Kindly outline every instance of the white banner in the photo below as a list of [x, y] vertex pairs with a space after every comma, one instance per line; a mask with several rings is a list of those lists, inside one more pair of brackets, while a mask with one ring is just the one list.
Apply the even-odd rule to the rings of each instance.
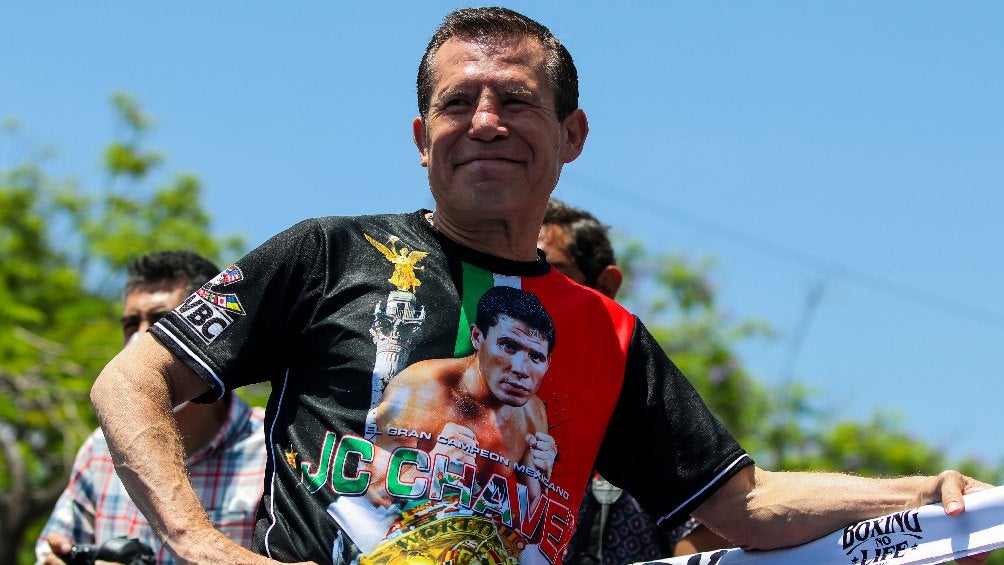
[[1004, 547], [1004, 487], [996, 487], [964, 496], [966, 511], [957, 517], [946, 516], [940, 503], [860, 522], [837, 531], [827, 536], [800, 546], [770, 551], [748, 551], [732, 549], [683, 556], [652, 562], [668, 565], [722, 565], [743, 564], [768, 565], [912, 565], [940, 563]]

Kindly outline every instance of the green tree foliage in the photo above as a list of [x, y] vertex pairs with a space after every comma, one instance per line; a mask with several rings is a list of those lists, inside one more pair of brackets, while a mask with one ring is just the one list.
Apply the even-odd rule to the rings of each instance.
[[77, 238], [77, 251], [72, 254], [78, 268], [93, 278], [99, 292], [106, 296], [118, 294], [124, 266], [132, 259], [154, 249], [192, 249], [218, 262], [235, 259], [243, 248], [243, 239], [237, 236], [214, 237], [207, 231], [211, 223], [211, 217], [200, 204], [202, 188], [198, 178], [191, 174], [176, 175], [166, 183], [151, 190], [145, 189], [145, 182], [163, 159], [158, 152], [145, 149], [142, 141], [154, 122], [141, 112], [135, 101], [120, 93], [112, 98], [123, 139], [113, 141], [105, 150], [104, 165], [109, 177], [108, 188], [96, 195], [85, 194], [80, 191], [63, 191], [57, 196]]
[[[108, 182], [104, 188], [87, 190], [70, 181], [52, 179], [44, 172], [39, 156], [18, 164], [0, 164], [0, 320], [0, 563], [33, 562], [34, 539], [66, 482], [77, 449], [96, 424], [87, 394], [94, 376], [121, 347], [121, 330], [118, 325], [124, 265], [134, 257], [153, 250], [190, 248], [218, 261], [236, 258], [244, 245], [239, 237], [216, 238], [211, 235], [211, 217], [201, 208], [201, 184], [193, 175], [180, 175], [149, 188], [163, 157], [142, 147], [152, 122], [131, 98], [116, 94], [113, 104], [122, 134], [105, 150], [104, 161]], [[15, 128], [7, 127], [0, 140], [12, 145], [20, 141]]]
[[768, 326], [753, 322], [734, 323], [718, 307], [709, 275], [713, 263], [706, 261], [695, 265], [680, 255], [647, 253], [639, 242], [629, 242], [619, 253], [619, 261], [625, 273], [625, 282], [621, 295], [624, 303], [644, 320], [652, 333], [716, 414], [752, 453], [758, 452], [765, 442], [764, 414], [769, 414], [776, 403], [771, 393], [744, 368], [735, 351], [736, 343], [750, 339], [767, 339], [773, 334]]
[[53, 187], [36, 168], [26, 165], [0, 174], [0, 292], [0, 446], [0, 562], [14, 563], [14, 541], [21, 540], [30, 521], [48, 512], [62, 488], [77, 447], [95, 423], [86, 396], [91, 376], [117, 351], [115, 313], [110, 303], [84, 289], [80, 274], [68, 261], [66, 254], [53, 247], [46, 218], [59, 206], [45, 196]]

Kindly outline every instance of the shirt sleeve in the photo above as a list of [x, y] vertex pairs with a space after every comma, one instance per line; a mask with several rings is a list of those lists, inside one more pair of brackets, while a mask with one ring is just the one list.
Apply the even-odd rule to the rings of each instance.
[[324, 259], [328, 252], [322, 229], [316, 220], [306, 220], [273, 237], [238, 261], [186, 299], [184, 303], [150, 329], [151, 333], [209, 385], [210, 391], [195, 401], [211, 402], [219, 399], [227, 391], [244, 385], [273, 379], [295, 358], [300, 336], [313, 317], [313, 306], [325, 283]]
[[92, 458], [94, 439], [93, 433], [81, 447], [76, 456], [68, 484], [58, 499], [50, 516], [36, 542], [35, 551], [37, 561], [41, 562], [52, 553], [50, 546], [45, 540], [51, 533], [65, 537], [74, 543], [84, 543], [93, 544], [95, 540], [95, 506], [93, 502], [96, 493], [94, 477], [88, 472], [88, 464]]
[[684, 521], [691, 512], [741, 469], [753, 462], [727, 429], [710, 411], [689, 382], [641, 322], [636, 320], [635, 330], [631, 338], [625, 370], [624, 383], [597, 459], [597, 469], [607, 479], [631, 493], [664, 526], [672, 527]]

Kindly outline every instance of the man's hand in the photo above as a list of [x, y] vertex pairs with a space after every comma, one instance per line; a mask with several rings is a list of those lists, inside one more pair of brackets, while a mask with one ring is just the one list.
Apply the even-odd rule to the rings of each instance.
[[59, 557], [69, 555], [73, 544], [71, 540], [57, 534], [50, 534], [44, 539], [49, 545], [52, 552], [42, 562], [43, 565], [65, 565], [65, 562]]
[[[235, 543], [224, 534], [216, 530], [212, 530], [178, 544], [179, 552], [172, 552], [179, 564], [202, 564], [209, 563], [249, 565], [278, 565], [282, 562], [271, 559], [253, 552]], [[318, 565], [312, 561], [310, 562], [297, 562], [296, 565]]]
[[[921, 494], [922, 500], [918, 506], [937, 502], [942, 502], [945, 513], [950, 516], [957, 516], [965, 510], [963, 496], [993, 486], [963, 475], [955, 470], [946, 470], [935, 477], [930, 490]], [[956, 561], [961, 565], [979, 565], [985, 563], [990, 553], [985, 553], [963, 558]]]
[[918, 495], [917, 507], [938, 502], [942, 503], [946, 514], [950, 516], [956, 516], [964, 511], [964, 503], [963, 496], [994, 486], [963, 475], [955, 470], [947, 470], [932, 478], [931, 487]]
[[439, 435], [443, 437], [471, 447], [471, 451], [466, 450], [458, 446], [445, 445], [441, 443], [437, 443], [435, 448], [430, 453], [430, 457], [433, 458], [438, 454], [447, 456], [451, 461], [458, 462], [469, 465], [475, 465], [475, 457], [472, 451], [477, 449], [478, 443], [473, 430], [465, 426], [451, 422], [447, 422], [444, 426]]
[[531, 464], [549, 479], [552, 473], [557, 451], [556, 443], [553, 437], [543, 432], [538, 432], [534, 434], [527, 434], [526, 437]]

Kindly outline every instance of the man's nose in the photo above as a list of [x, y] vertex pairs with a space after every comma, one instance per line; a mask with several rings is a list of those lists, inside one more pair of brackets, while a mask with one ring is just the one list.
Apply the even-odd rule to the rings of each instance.
[[523, 351], [518, 351], [512, 357], [512, 372], [520, 378], [522, 379], [529, 378], [529, 370], [531, 362], [527, 353]]
[[478, 98], [468, 134], [472, 138], [484, 141], [490, 141], [508, 135], [508, 130], [504, 123], [500, 103], [497, 97], [486, 93]]

